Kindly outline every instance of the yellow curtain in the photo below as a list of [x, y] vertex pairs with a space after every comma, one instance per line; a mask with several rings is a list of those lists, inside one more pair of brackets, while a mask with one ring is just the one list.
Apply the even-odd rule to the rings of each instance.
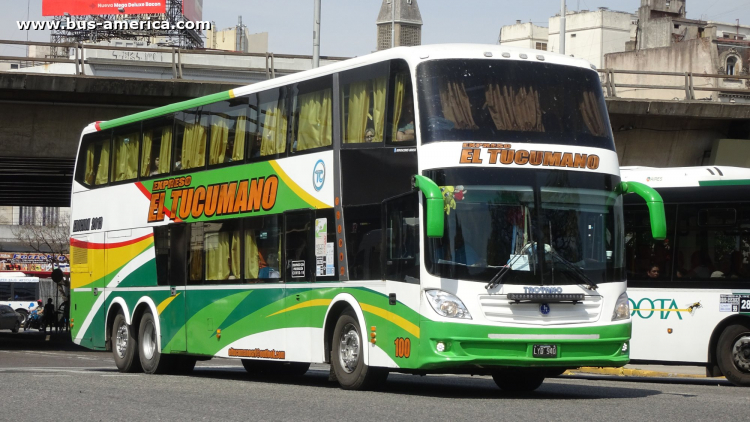
[[471, 104], [465, 89], [464, 82], [454, 82], [445, 80], [441, 84], [440, 93], [441, 106], [444, 118], [454, 123], [454, 128], [463, 130], [470, 129], [474, 130], [478, 129], [472, 115]]
[[583, 93], [582, 101], [579, 106], [583, 120], [589, 131], [592, 135], [599, 136], [604, 136], [605, 132], [605, 127], [603, 119], [600, 112], [600, 108], [595, 93], [590, 91], [587, 91]]
[[300, 107], [298, 131], [297, 136], [297, 151], [301, 151], [314, 148], [331, 145], [332, 141], [332, 89], [328, 89], [299, 96]]
[[402, 109], [404, 100], [405, 90], [405, 75], [402, 73], [396, 75], [395, 81], [394, 96], [394, 114], [393, 118], [392, 139], [393, 142], [397, 141], [397, 137], [399, 121], [402, 115]]
[[234, 144], [232, 154], [232, 162], [240, 161], [244, 159], [245, 140], [245, 135], [247, 119], [246, 115], [242, 115], [237, 118], [235, 133]]
[[287, 119], [284, 102], [280, 100], [277, 104], [270, 108], [266, 109], [265, 113], [265, 117], [263, 125], [260, 155], [263, 156], [273, 155], [285, 152], [287, 128]]
[[219, 164], [224, 162], [229, 135], [228, 127], [223, 117], [216, 115], [211, 127], [211, 139], [210, 148], [209, 165]]
[[360, 82], [355, 82], [349, 85], [349, 94], [347, 123], [345, 131], [344, 143], [359, 143], [364, 142], [365, 132], [367, 127], [367, 123], [369, 111], [370, 97], [370, 88], [369, 90], [370, 81], [362, 81]]
[[104, 142], [102, 146], [97, 172], [96, 171], [95, 185], [100, 185], [105, 184], [108, 182], [110, 146], [110, 142]]
[[202, 280], [202, 266], [203, 258], [202, 251], [198, 249], [194, 249], [190, 251], [190, 261], [189, 268], [190, 280]]
[[167, 173], [170, 171], [171, 159], [172, 127], [165, 127], [162, 131], [162, 135], [159, 156], [159, 163], [158, 170], [159, 174]]
[[240, 245], [240, 233], [238, 230], [232, 232], [231, 235], [232, 239], [231, 240], [230, 255], [231, 259], [230, 264], [230, 269], [231, 273], [230, 278], [240, 279], [241, 260], [240, 253], [241, 252]]
[[204, 240], [206, 259], [206, 280], [224, 280], [228, 278], [230, 274], [230, 244], [231, 240], [230, 236], [230, 232], [207, 233]]
[[373, 80], [373, 121], [375, 132], [373, 142], [383, 142], [384, 126], [386, 111], [386, 99], [387, 79], [384, 75], [384, 77]]
[[143, 133], [143, 144], [141, 160], [141, 177], [149, 176], [152, 170], [151, 165], [152, 158], [151, 157], [153, 131], [148, 131]]
[[532, 88], [522, 87], [516, 90], [506, 86], [490, 83], [485, 91], [486, 105], [495, 125], [498, 130], [506, 130], [536, 132], [545, 132], [541, 117], [541, 112], [539, 104], [539, 94]]
[[85, 175], [84, 182], [88, 185], [93, 185], [94, 183], [95, 171], [94, 167], [95, 159], [94, 161], [95, 153], [95, 146], [96, 145], [92, 144], [88, 146], [86, 154]]
[[136, 178], [138, 165], [139, 141], [137, 133], [128, 134], [126, 135], [115, 137], [114, 175], [113, 181], [122, 181]]
[[182, 169], [187, 169], [201, 167], [205, 164], [206, 140], [207, 136], [205, 127], [198, 123], [191, 124], [187, 124], [184, 132], [182, 150], [182, 155], [181, 159]]
[[258, 248], [255, 239], [255, 230], [249, 230], [245, 232], [245, 280], [253, 280], [258, 279], [259, 273], [259, 261]]

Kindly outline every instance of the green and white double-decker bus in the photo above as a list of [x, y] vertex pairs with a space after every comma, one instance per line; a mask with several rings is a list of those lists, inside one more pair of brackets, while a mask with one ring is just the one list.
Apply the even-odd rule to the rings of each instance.
[[490, 374], [503, 390], [534, 390], [549, 376], [579, 366], [622, 366], [628, 362], [631, 326], [625, 278], [622, 194], [638, 191], [654, 210], [654, 228], [657, 238], [663, 217], [658, 196], [641, 184], [621, 184], [616, 154], [598, 74], [585, 61], [539, 51], [480, 45], [447, 45], [394, 49], [89, 126], [83, 131], [74, 178], [71, 231], [72, 334], [77, 344], [112, 351], [119, 370], [153, 373], [192, 370], [197, 359], [238, 358], [250, 373], [304, 374], [310, 363], [330, 362], [333, 374], [344, 389], [370, 388], [383, 381], [389, 372]]

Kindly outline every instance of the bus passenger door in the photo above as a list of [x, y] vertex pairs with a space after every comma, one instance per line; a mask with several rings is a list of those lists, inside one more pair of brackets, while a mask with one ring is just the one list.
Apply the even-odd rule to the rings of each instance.
[[169, 226], [156, 227], [154, 231], [156, 254], [158, 285], [163, 286], [168, 286], [169, 290], [157, 305], [160, 309], [159, 319], [160, 323], [162, 353], [187, 352], [185, 315], [186, 308], [187, 251], [189, 246], [190, 226], [186, 224], [174, 224]]
[[97, 232], [84, 235], [71, 236], [71, 299], [72, 307], [70, 317], [73, 324], [71, 331], [74, 341], [84, 347], [99, 349], [105, 349], [106, 333], [105, 321], [106, 309], [106, 298], [105, 289], [106, 285], [105, 244], [104, 232]]
[[285, 290], [284, 309], [286, 309], [284, 322], [285, 334], [286, 360], [297, 362], [311, 362], [312, 347], [311, 306], [311, 287], [310, 282], [314, 281], [315, 264], [314, 259], [314, 215], [312, 210], [291, 211], [284, 214], [284, 268]]

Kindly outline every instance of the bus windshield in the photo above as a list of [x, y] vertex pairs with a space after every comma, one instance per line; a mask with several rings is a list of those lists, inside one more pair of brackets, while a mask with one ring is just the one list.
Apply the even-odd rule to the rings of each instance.
[[488, 281], [506, 266], [510, 268], [502, 279], [502, 283], [538, 285], [584, 284], [624, 281], [622, 217], [622, 199], [614, 190], [620, 179], [612, 175], [555, 170], [545, 171], [478, 169], [445, 169], [428, 171], [430, 177], [440, 185], [445, 201], [445, 235], [441, 238], [426, 241], [426, 262], [428, 271], [436, 276], [477, 281]]
[[429, 61], [418, 66], [417, 72], [421, 137], [423, 143], [446, 141], [471, 141], [561, 143], [572, 145], [615, 149], [599, 77], [596, 72], [581, 68], [534, 61], [489, 60], [481, 59], [465, 60], [453, 59]]

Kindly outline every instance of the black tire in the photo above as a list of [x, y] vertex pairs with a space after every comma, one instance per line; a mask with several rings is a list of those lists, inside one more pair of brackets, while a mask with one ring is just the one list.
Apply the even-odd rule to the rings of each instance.
[[545, 372], [537, 370], [501, 370], [493, 373], [492, 377], [497, 386], [504, 391], [515, 393], [525, 393], [533, 391], [541, 386], [545, 378]]
[[13, 328], [11, 330], [12, 333], [18, 333], [20, 328], [20, 322], [18, 321], [16, 321]]
[[750, 386], [750, 326], [746, 323], [738, 323], [726, 327], [719, 337], [716, 353], [718, 365], [725, 377], [734, 384], [740, 386]]
[[25, 327], [26, 321], [27, 321], [29, 317], [29, 312], [24, 309], [19, 309], [15, 311], [20, 314], [23, 318], [20, 322], [20, 326], [21, 326]]
[[241, 359], [243, 366], [251, 376], [266, 377], [287, 377], [289, 378], [302, 376], [307, 372], [310, 366], [310, 363], [297, 362], [277, 362], [261, 360], [247, 359]]
[[146, 374], [163, 374], [172, 372], [175, 368], [176, 359], [172, 359], [172, 356], [164, 355], [159, 351], [155, 319], [151, 312], [147, 310], [142, 316], [140, 321], [138, 334], [139, 355], [141, 367]]
[[141, 364], [138, 355], [138, 343], [136, 337], [133, 332], [133, 327], [127, 324], [125, 317], [122, 313], [118, 313], [113, 322], [111, 333], [111, 342], [113, 355], [115, 363], [119, 371], [126, 373], [141, 372]]
[[370, 367], [364, 363], [363, 352], [365, 345], [358, 320], [352, 310], [348, 309], [340, 316], [334, 329], [330, 359], [336, 378], [341, 388], [351, 390], [367, 390], [379, 387], [383, 385], [388, 375], [388, 371], [383, 368]]

